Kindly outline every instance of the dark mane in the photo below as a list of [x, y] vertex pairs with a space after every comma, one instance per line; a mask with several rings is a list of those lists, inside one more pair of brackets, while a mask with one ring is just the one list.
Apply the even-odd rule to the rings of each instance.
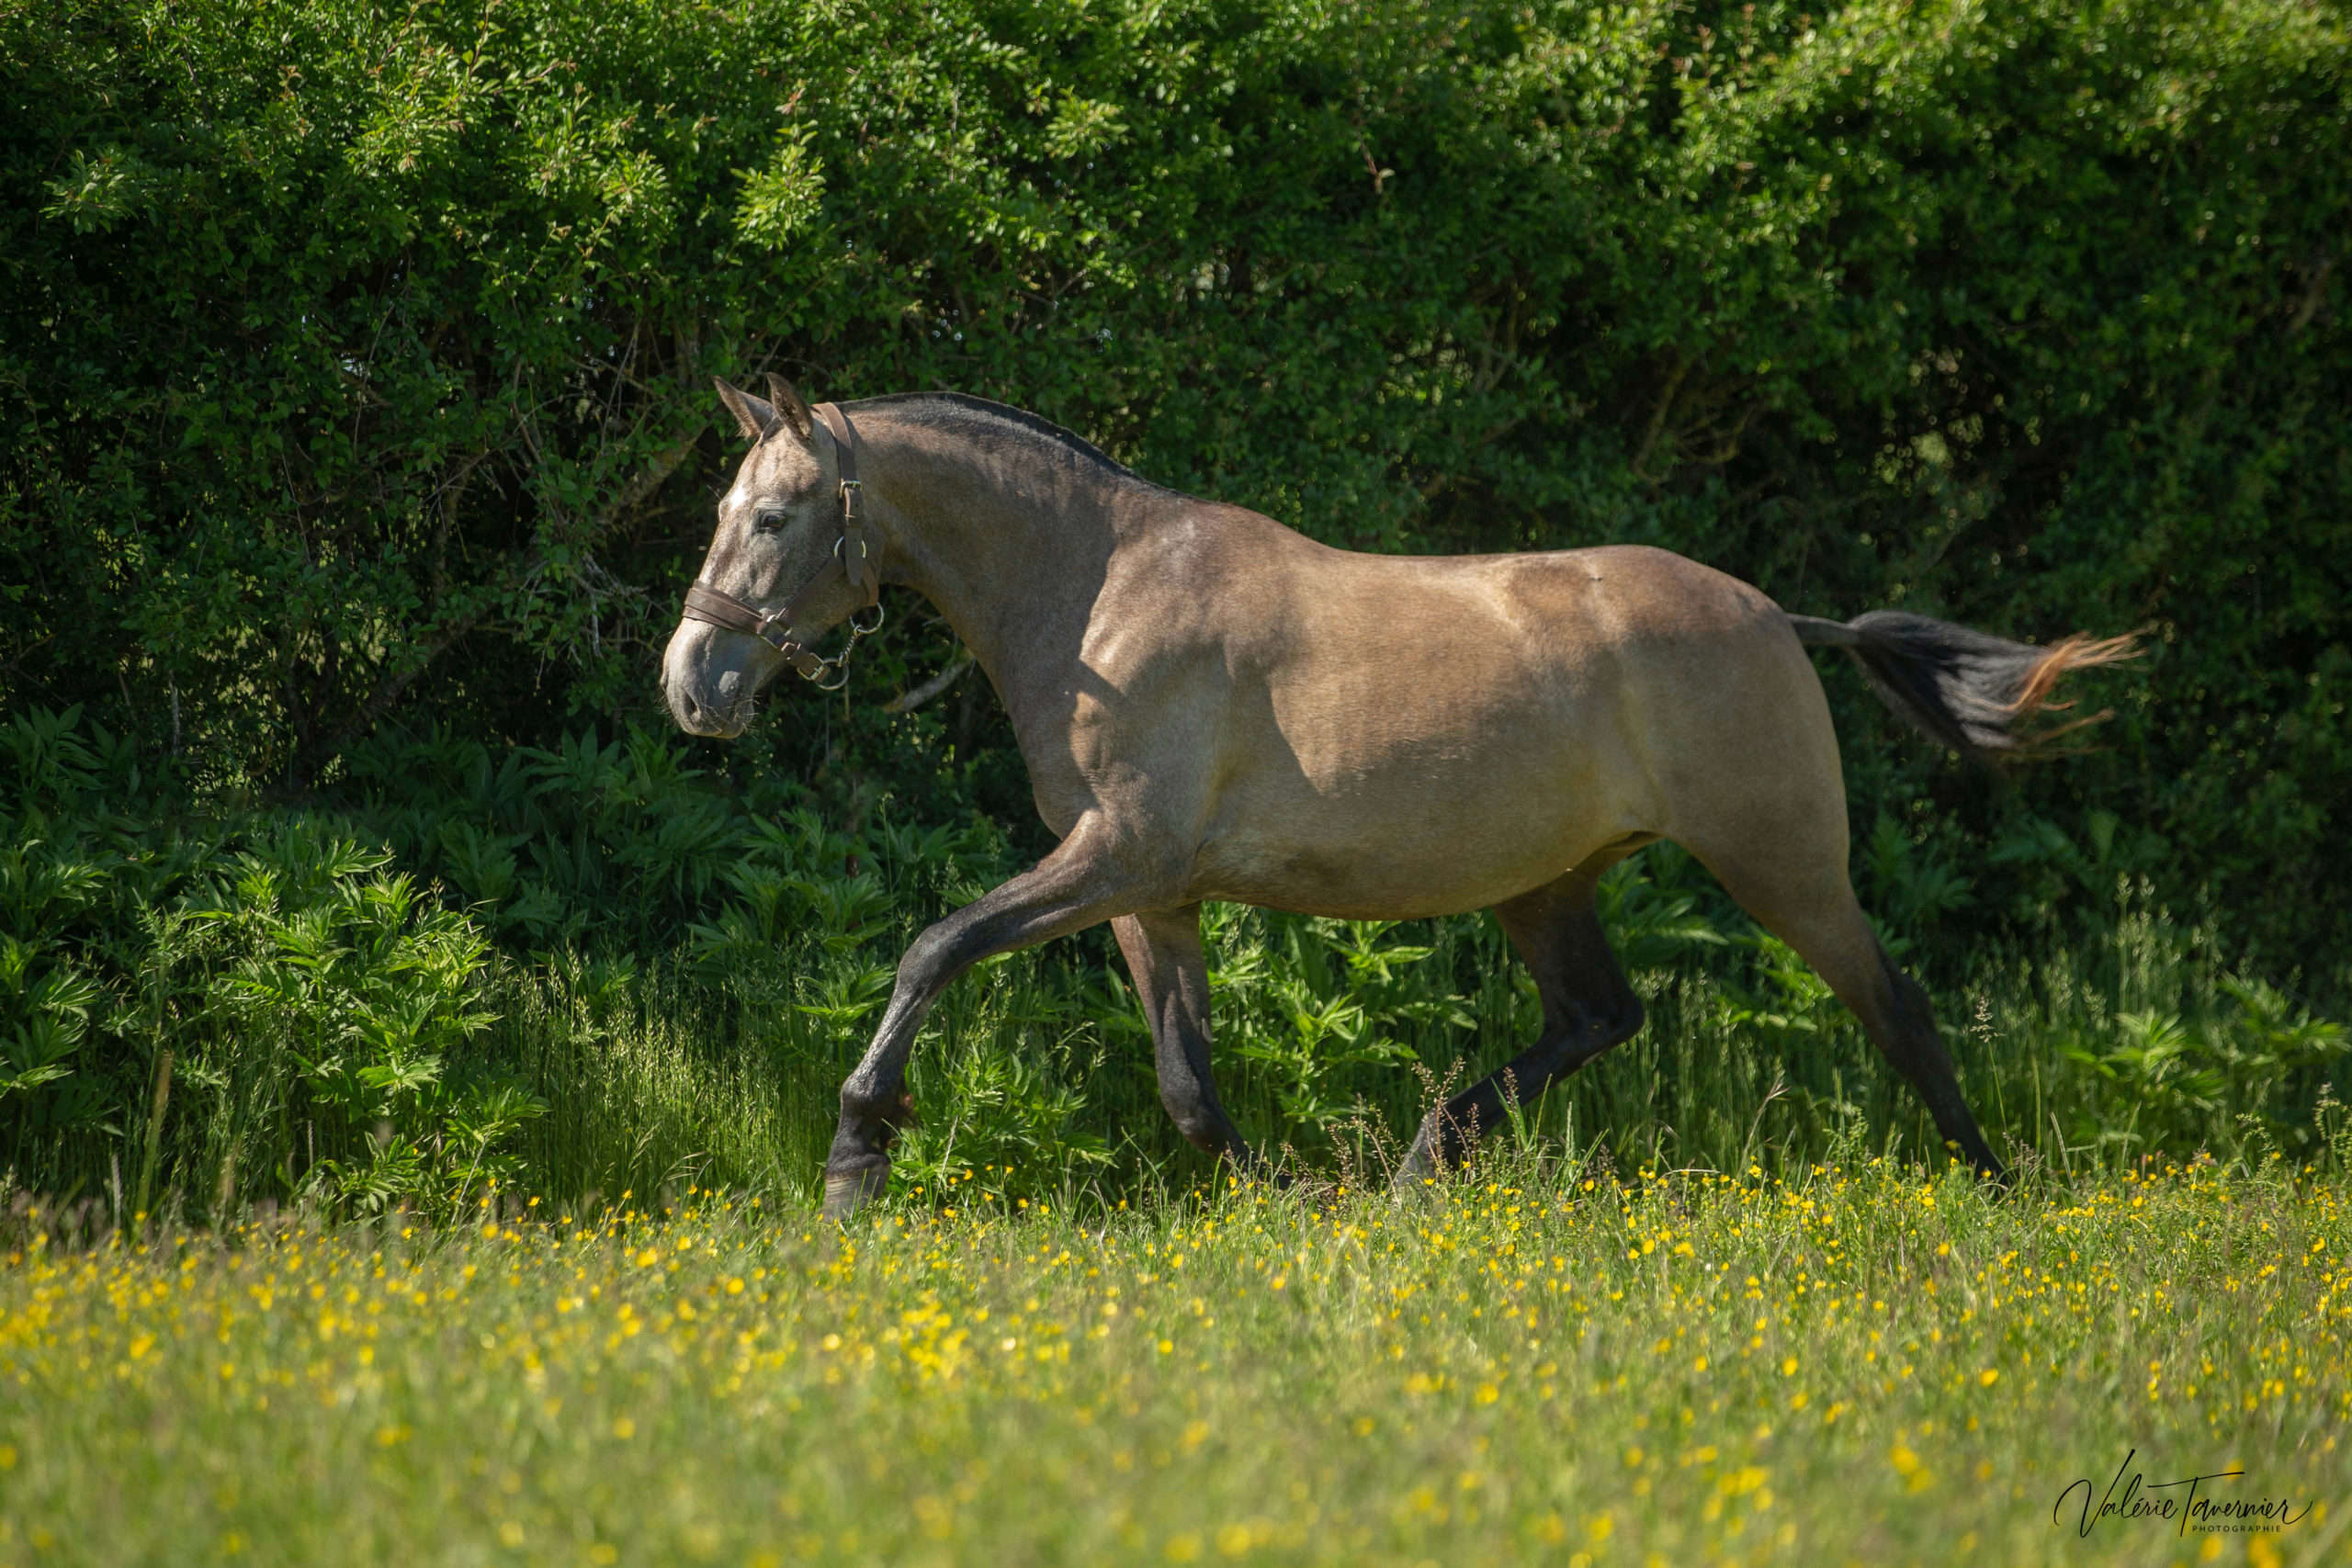
[[920, 391], [859, 399], [854, 406], [888, 405], [920, 418], [934, 411], [978, 420], [1052, 443], [1069, 455], [1120, 479], [1157, 490], [1165, 489], [1114, 460], [1078, 434], [1028, 411], [979, 397], [950, 391]]

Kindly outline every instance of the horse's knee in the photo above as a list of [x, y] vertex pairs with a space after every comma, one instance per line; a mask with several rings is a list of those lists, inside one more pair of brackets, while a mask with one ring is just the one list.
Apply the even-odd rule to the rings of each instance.
[[902, 982], [910, 980], [924, 989], [934, 985], [942, 974], [960, 964], [959, 938], [963, 933], [952, 917], [925, 928], [901, 954], [898, 973]]
[[1626, 1041], [1640, 1031], [1647, 1020], [1645, 1006], [1629, 984], [1622, 984], [1578, 1009], [1580, 1015], [1559, 1037], [1558, 1070], [1573, 1070]]

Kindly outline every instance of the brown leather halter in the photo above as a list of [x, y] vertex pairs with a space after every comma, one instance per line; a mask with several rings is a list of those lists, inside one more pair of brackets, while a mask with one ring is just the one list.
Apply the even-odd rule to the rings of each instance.
[[[813, 412], [833, 437], [837, 447], [842, 530], [830, 559], [777, 610], [767, 613], [697, 579], [685, 592], [684, 617], [755, 637], [777, 650], [798, 673], [827, 690], [837, 690], [846, 680], [845, 664], [857, 641], [879, 629], [883, 622], [879, 602], [878, 551], [868, 541], [862, 514], [863, 487], [856, 475], [854, 429], [836, 404], [826, 402], [814, 405]], [[845, 578], [865, 593], [864, 604], [851, 613], [850, 641], [836, 658], [825, 660], [788, 634], [810, 601], [836, 581]], [[862, 623], [855, 617], [865, 609], [876, 612], [871, 623]]]

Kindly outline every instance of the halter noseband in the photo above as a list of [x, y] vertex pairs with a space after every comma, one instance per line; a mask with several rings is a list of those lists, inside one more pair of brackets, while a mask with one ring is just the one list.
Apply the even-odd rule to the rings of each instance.
[[[769, 614], [697, 579], [685, 592], [684, 617], [749, 635], [773, 647], [799, 674], [831, 691], [845, 682], [845, 663], [857, 640], [881, 627], [876, 550], [867, 541], [862, 512], [862, 483], [857, 479], [853, 430], [842, 411], [831, 402], [815, 404], [813, 412], [833, 437], [837, 447], [842, 530], [830, 559], [778, 609]], [[851, 641], [834, 660], [827, 660], [788, 634], [811, 599], [843, 577], [864, 592], [865, 601], [857, 609], [877, 612], [871, 624], [860, 624], [854, 609], [850, 622]]]

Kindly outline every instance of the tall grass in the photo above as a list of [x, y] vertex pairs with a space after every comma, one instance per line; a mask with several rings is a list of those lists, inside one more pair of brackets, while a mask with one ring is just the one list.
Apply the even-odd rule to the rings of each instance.
[[[887, 1000], [897, 954], [922, 926], [1016, 868], [1005, 837], [983, 820], [923, 824], [883, 807], [853, 823], [778, 785], [731, 794], [647, 736], [503, 754], [432, 736], [357, 756], [356, 791], [337, 809], [176, 822], [141, 787], [135, 758], [73, 714], [23, 716], [0, 732], [17, 761], [0, 874], [0, 1166], [16, 1187], [135, 1211], [227, 1215], [245, 1201], [303, 1200], [349, 1212], [457, 1206], [492, 1183], [567, 1198], [697, 1185], [802, 1199], [813, 1191], [842, 1079]], [[2346, 976], [2264, 976], [2227, 963], [2198, 919], [2176, 915], [2148, 883], [2110, 875], [2050, 829], [2020, 851], [2074, 890], [2034, 926], [1968, 953], [1924, 942], [1968, 885], [1883, 819], [1857, 855], [1870, 900], [1933, 988], [1964, 1085], [1996, 1145], [2027, 1168], [2109, 1169], [2154, 1155], [2303, 1164], [2328, 1158], [2346, 1035], [2308, 998], [2352, 992]], [[1816, 976], [1748, 921], [1680, 851], [1660, 844], [1610, 874], [1602, 915], [1650, 1012], [1648, 1028], [1532, 1106], [1511, 1137], [1655, 1168], [1803, 1168], [1833, 1148], [1940, 1164], [1928, 1119]], [[1540, 1019], [1532, 987], [1488, 916], [1407, 923], [1331, 921], [1218, 906], [1205, 914], [1221, 1086], [1246, 1134], [1301, 1169], [1377, 1179], [1428, 1105], [1522, 1050]], [[898, 1148], [900, 1187], [1115, 1197], [1210, 1175], [1159, 1110], [1147, 1031], [1103, 931], [987, 961], [951, 989], [916, 1050], [910, 1083], [922, 1119]]]
[[[2342, 1116], [2327, 1097], [2345, 1036], [2267, 987], [2199, 963], [2197, 932], [2125, 888], [2110, 919], [2079, 947], [1991, 955], [1973, 984], [1940, 997], [1948, 1041], [1990, 1138], [2017, 1164], [2071, 1173], [2116, 1168], [2147, 1156], [2323, 1160]], [[813, 1195], [842, 1078], [865, 1045], [868, 1013], [810, 1001], [855, 980], [862, 959], [806, 953], [716, 980], [677, 959], [644, 969], [568, 957], [511, 973], [492, 1048], [527, 1077], [552, 1109], [523, 1132], [523, 1162], [549, 1190], [568, 1195], [693, 1184]], [[1359, 1178], [1382, 1176], [1433, 1097], [1494, 1068], [1532, 1039], [1538, 1006], [1492, 921], [1472, 917], [1381, 931], [1232, 909], [1210, 921], [1218, 1066], [1229, 1109], [1252, 1141], [1306, 1168]], [[1837, 1147], [1934, 1165], [1943, 1157], [1924, 1111], [1823, 986], [1775, 943], [1734, 932], [1736, 963], [1646, 966], [1634, 975], [1651, 1018], [1643, 1032], [1544, 1097], [1511, 1135], [1657, 1168], [1801, 1168]], [[900, 1185], [971, 1180], [998, 1196], [1130, 1192], [1148, 1179], [1193, 1183], [1210, 1173], [1159, 1111], [1145, 1029], [1105, 942], [1080, 940], [988, 964], [953, 989], [917, 1049], [910, 1082], [922, 1120], [899, 1147]], [[1412, 954], [1372, 981], [1348, 958], [1368, 952]]]

